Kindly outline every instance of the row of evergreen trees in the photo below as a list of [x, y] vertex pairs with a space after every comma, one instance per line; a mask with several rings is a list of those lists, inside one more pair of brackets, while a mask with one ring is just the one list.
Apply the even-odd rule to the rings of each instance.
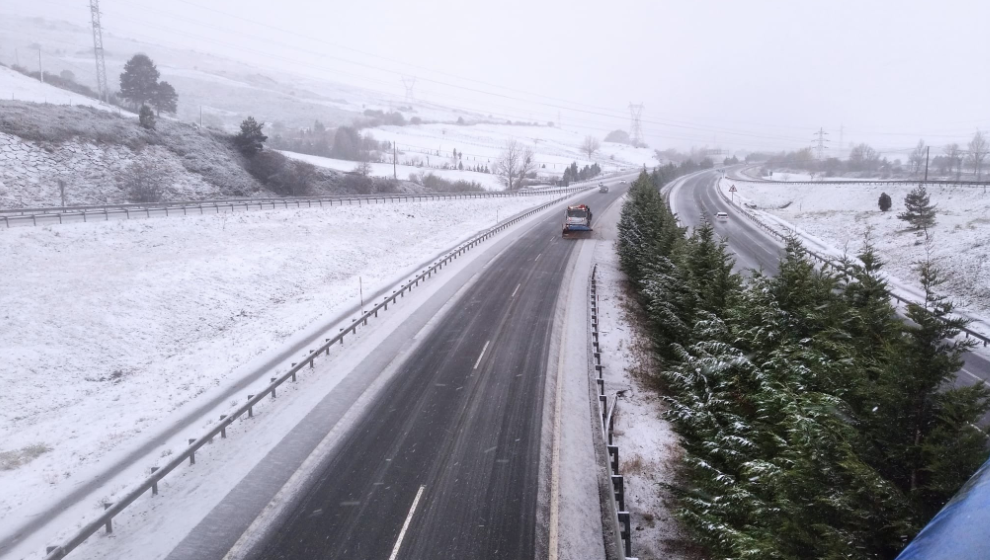
[[620, 222], [618, 248], [622, 266], [636, 288], [662, 368], [656, 381], [670, 407], [666, 414], [682, 437], [685, 452], [681, 482], [673, 489], [679, 497], [679, 515], [716, 558], [805, 559], [893, 559], [905, 544], [948, 500], [987, 457], [986, 435], [973, 425], [990, 409], [990, 393], [983, 385], [953, 389], [951, 384], [969, 344], [953, 339], [965, 322], [951, 318], [952, 304], [935, 293], [942, 278], [930, 261], [920, 265], [925, 302], [907, 308], [908, 323], [897, 319], [877, 255], [867, 239], [857, 259], [846, 259], [836, 270], [815, 268], [797, 239], [788, 240], [777, 277], [757, 274], [748, 282], [732, 272], [733, 260], [724, 241], [705, 223], [688, 236], [668, 208], [657, 188], [672, 177], [659, 170], [642, 174], [631, 189]]
[[561, 181], [565, 186], [571, 183], [589, 180], [601, 174], [601, 167], [596, 163], [591, 165], [587, 165], [579, 169], [576, 162], [572, 162], [572, 164], [565, 169]]

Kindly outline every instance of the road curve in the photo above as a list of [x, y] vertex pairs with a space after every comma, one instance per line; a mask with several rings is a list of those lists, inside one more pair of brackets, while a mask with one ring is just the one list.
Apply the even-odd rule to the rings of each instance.
[[[719, 234], [727, 238], [730, 249], [736, 258], [736, 272], [761, 269], [768, 274], [776, 274], [783, 245], [773, 237], [761, 229], [733, 205], [726, 203], [715, 190], [719, 174], [716, 170], [695, 174], [673, 184], [666, 190], [672, 207], [677, 214], [682, 225], [694, 227], [702, 223], [703, 218], [711, 221]], [[984, 354], [970, 352], [964, 356], [965, 364], [956, 377], [954, 384], [958, 387], [970, 386], [980, 382], [990, 386], [990, 362]], [[730, 219], [723, 221], [714, 220], [714, 214], [720, 211], [728, 213]], [[990, 426], [990, 415], [986, 415], [981, 423]]]

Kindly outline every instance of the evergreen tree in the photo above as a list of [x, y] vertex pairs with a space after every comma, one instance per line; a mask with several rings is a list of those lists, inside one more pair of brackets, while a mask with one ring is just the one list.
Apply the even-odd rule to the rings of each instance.
[[177, 110], [177, 104], [178, 96], [174, 88], [167, 81], [162, 81], [156, 87], [154, 97], [150, 100], [156, 110], [158, 115], [163, 111], [170, 114], [175, 114]]
[[160, 75], [155, 65], [149, 57], [143, 54], [136, 54], [124, 65], [124, 71], [120, 76], [120, 96], [136, 105], [144, 104], [154, 99], [158, 88], [158, 80]]
[[263, 144], [268, 138], [263, 132], [264, 123], [259, 123], [252, 117], [250, 116], [242, 122], [240, 128], [240, 133], [234, 137], [233, 141], [238, 150], [242, 152], [245, 156], [251, 157], [263, 150]]
[[141, 127], [151, 130], [155, 129], [156, 125], [155, 115], [151, 108], [146, 105], [141, 105], [139, 112], [139, 123]]
[[892, 202], [891, 198], [887, 193], [883, 192], [879, 198], [878, 204], [881, 211], [884, 212], [889, 211], [892, 206]]
[[908, 222], [916, 229], [927, 229], [935, 224], [936, 206], [931, 204], [928, 193], [923, 185], [920, 185], [906, 195], [904, 203], [906, 208], [905, 212], [898, 214], [898, 218]]
[[928, 258], [919, 265], [920, 280], [925, 293], [923, 304], [908, 304], [907, 317], [914, 324], [907, 328], [906, 343], [900, 355], [902, 410], [901, 427], [890, 452], [900, 465], [891, 475], [909, 494], [917, 512], [919, 525], [935, 514], [987, 458], [986, 436], [972, 426], [990, 409], [990, 393], [982, 383], [966, 388], [950, 388], [952, 379], [963, 365], [963, 354], [974, 346], [972, 340], [955, 338], [967, 323], [965, 319], [953, 316], [953, 304], [935, 291], [944, 281], [939, 270]]

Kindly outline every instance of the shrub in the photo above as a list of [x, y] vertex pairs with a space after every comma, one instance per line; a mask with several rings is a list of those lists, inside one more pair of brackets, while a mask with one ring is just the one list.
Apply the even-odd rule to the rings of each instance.
[[312, 184], [316, 174], [315, 168], [308, 163], [291, 160], [279, 152], [271, 151], [257, 153], [249, 162], [249, 172], [259, 180], [274, 193], [284, 196], [303, 196], [309, 194], [312, 190]]
[[892, 206], [892, 198], [886, 193], [884, 192], [880, 195], [878, 203], [879, 207], [882, 212], [886, 212], [890, 210]]
[[142, 128], [153, 130], [156, 126], [156, 121], [154, 113], [151, 108], [146, 105], [142, 105], [139, 112], [139, 123]]
[[483, 187], [479, 183], [462, 180], [451, 181], [435, 175], [430, 172], [421, 177], [421, 181], [413, 181], [421, 184], [428, 189], [440, 192], [475, 192], [484, 191]]
[[125, 191], [127, 200], [134, 203], [152, 203], [161, 201], [170, 183], [171, 173], [157, 164], [150, 161], [139, 161], [133, 163], [117, 177], [118, 186]]

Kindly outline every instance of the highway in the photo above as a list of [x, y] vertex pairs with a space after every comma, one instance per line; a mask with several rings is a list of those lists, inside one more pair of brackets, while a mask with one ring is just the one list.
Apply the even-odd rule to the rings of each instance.
[[[281, 514], [261, 526], [251, 525], [257, 538], [236, 557], [295, 560], [345, 558], [379, 559], [544, 558], [548, 556], [546, 503], [546, 473], [545, 389], [557, 301], [569, 259], [581, 240], [561, 240], [561, 214], [554, 210], [523, 232], [458, 294], [367, 407]], [[247, 527], [223, 522], [230, 509], [220, 505], [202, 523], [201, 537], [189, 538], [168, 558], [223, 559]], [[592, 192], [582, 198], [598, 216], [626, 190], [613, 187], [610, 193]], [[295, 429], [285, 439], [295, 438]]]
[[[673, 182], [665, 189], [672, 208], [677, 214], [682, 225], [693, 227], [699, 225], [704, 218], [713, 223], [716, 232], [727, 238], [730, 249], [736, 258], [736, 272], [745, 273], [749, 270], [762, 270], [768, 274], [776, 274], [780, 255], [783, 248], [782, 244], [755, 224], [733, 205], [726, 203], [716, 191], [716, 183], [720, 173], [713, 171], [708, 171], [689, 176], [682, 180]], [[965, 365], [956, 377], [955, 385], [961, 387], [981, 383], [990, 384], [990, 362], [984, 353], [966, 353]], [[714, 220], [715, 213], [720, 211], [728, 213], [729, 219], [724, 221]], [[990, 414], [980, 423], [990, 426]]]

